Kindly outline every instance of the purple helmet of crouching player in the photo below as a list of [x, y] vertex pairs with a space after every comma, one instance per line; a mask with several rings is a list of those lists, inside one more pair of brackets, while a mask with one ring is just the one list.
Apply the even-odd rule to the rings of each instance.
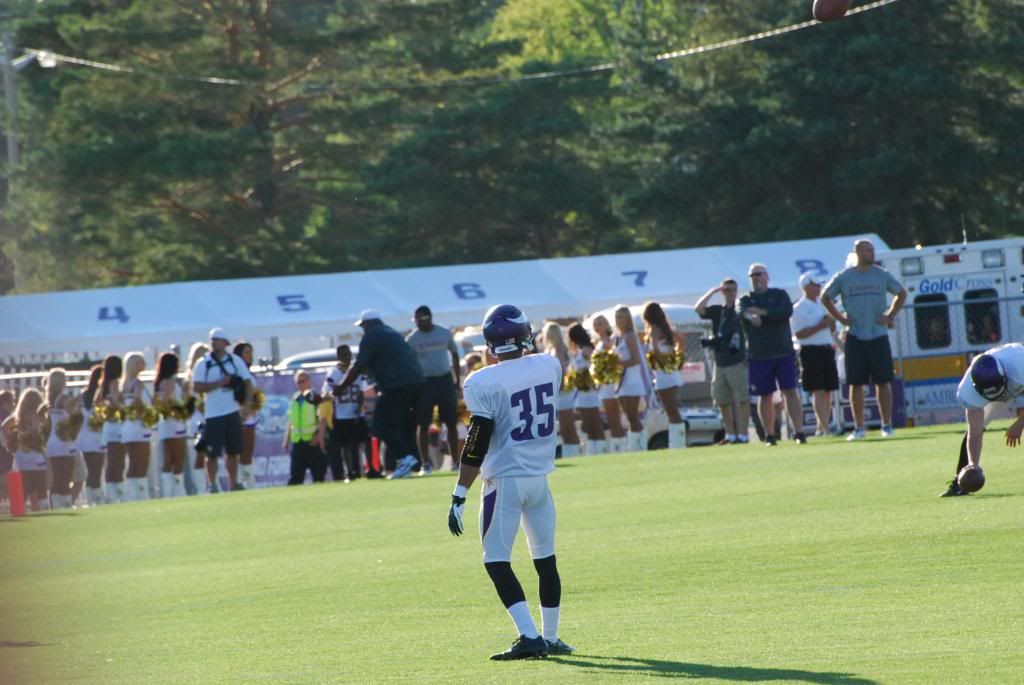
[[489, 350], [494, 355], [505, 354], [521, 350], [527, 352], [534, 350], [532, 330], [529, 321], [525, 315], [519, 308], [512, 305], [504, 304], [491, 307], [485, 315], [482, 326], [482, 331]]
[[970, 370], [971, 384], [982, 397], [988, 400], [999, 400], [1007, 389], [1007, 378], [1004, 367], [998, 359], [988, 354], [982, 354], [973, 361]]

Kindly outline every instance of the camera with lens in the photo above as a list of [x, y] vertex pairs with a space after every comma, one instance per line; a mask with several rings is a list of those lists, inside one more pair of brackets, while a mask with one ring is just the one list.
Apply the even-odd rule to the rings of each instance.
[[238, 376], [231, 376], [228, 384], [233, 394], [235, 400], [240, 404], [244, 404], [246, 397], [246, 385], [244, 380]]

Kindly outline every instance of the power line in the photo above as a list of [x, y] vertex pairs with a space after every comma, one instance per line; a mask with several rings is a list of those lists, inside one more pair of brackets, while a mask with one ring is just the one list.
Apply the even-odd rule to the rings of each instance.
[[[534, 73], [508, 77], [487, 77], [464, 79], [454, 79], [433, 83], [384, 84], [347, 87], [346, 91], [367, 90], [388, 90], [431, 89], [493, 85], [580, 76], [613, 71], [618, 67], [615, 63], [609, 62], [586, 67]], [[29, 48], [25, 51], [34, 55], [40, 60], [44, 59], [113, 72], [207, 84], [232, 86], [261, 85], [257, 82], [229, 78], [158, 73], [125, 66], [80, 58], [38, 49]], [[817, 26], [823, 23], [816, 20], [809, 20], [787, 26], [702, 46], [656, 54], [654, 62], [667, 62], [751, 43]], [[844, 18], [881, 8], [900, 0], [877, 0], [871, 3], [849, 10]]]

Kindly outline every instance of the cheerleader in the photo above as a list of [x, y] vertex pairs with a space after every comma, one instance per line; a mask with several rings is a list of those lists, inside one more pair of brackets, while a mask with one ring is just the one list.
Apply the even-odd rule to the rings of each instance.
[[47, 498], [47, 465], [44, 449], [46, 438], [45, 425], [42, 420], [43, 394], [36, 388], [28, 388], [23, 390], [13, 415], [7, 418], [2, 425], [2, 434], [6, 447], [14, 453], [16, 469], [21, 473], [24, 492], [28, 499], [32, 511], [49, 510]]
[[669, 449], [686, 448], [686, 427], [679, 410], [678, 397], [679, 389], [682, 385], [682, 376], [679, 369], [685, 344], [684, 338], [673, 330], [661, 306], [655, 302], [648, 302], [643, 309], [642, 317], [646, 325], [648, 347], [650, 352], [656, 392], [666, 413], [669, 424]]
[[[580, 452], [580, 440], [575, 425], [575, 418], [573, 406], [573, 389], [565, 387], [564, 382], [556, 401], [557, 417], [562, 444], [561, 457], [579, 456]], [[562, 366], [563, 378], [570, 368], [570, 358], [569, 351], [563, 339], [561, 328], [557, 323], [549, 322], [543, 327], [543, 333], [545, 352], [557, 358]]]
[[568, 330], [569, 346], [572, 366], [576, 383], [574, 402], [574, 408], [581, 418], [583, 430], [587, 437], [587, 454], [599, 454], [604, 452], [606, 447], [605, 434], [600, 414], [600, 401], [597, 390], [590, 372], [590, 359], [594, 351], [593, 342], [583, 326], [575, 322]]
[[122, 441], [123, 403], [120, 388], [120, 380], [123, 370], [123, 364], [121, 358], [115, 355], [109, 355], [104, 359], [103, 370], [100, 381], [100, 400], [103, 404], [104, 421], [102, 439], [106, 452], [106, 473], [107, 503], [122, 502], [125, 497], [124, 475], [125, 467], [125, 447]]
[[[254, 489], [256, 485], [252, 463], [255, 446], [256, 427], [260, 420], [259, 408], [256, 404], [256, 394], [254, 391], [252, 401], [249, 406], [241, 408], [242, 426], [242, 452], [237, 463], [234, 463], [234, 459], [229, 455], [226, 460], [229, 473], [235, 473], [238, 477], [233, 477], [247, 489]], [[250, 370], [254, 360], [252, 344], [243, 341], [236, 344], [233, 349], [233, 353], [242, 359]]]
[[54, 509], [66, 509], [72, 507], [71, 487], [73, 476], [76, 449], [75, 439], [82, 424], [82, 417], [78, 401], [74, 400], [65, 393], [66, 385], [66, 374], [63, 368], [54, 368], [48, 373], [45, 384], [47, 403], [43, 409], [48, 413], [49, 425], [49, 433], [46, 445], [46, 453], [52, 473], [51, 500]]
[[[602, 406], [610, 435], [609, 446], [609, 452], [627, 452], [627, 442], [626, 431], [623, 426], [621, 409], [616, 396], [616, 385], [606, 384], [598, 386], [598, 396]], [[594, 333], [597, 337], [595, 351], [615, 350], [612, 327], [604, 315], [598, 315], [593, 320]]]
[[159, 357], [154, 388], [154, 403], [159, 409], [161, 417], [157, 430], [158, 437], [162, 444], [164, 457], [161, 474], [160, 486], [162, 498], [181, 496], [185, 494], [183, 476], [186, 454], [187, 429], [186, 422], [188, 416], [186, 408], [187, 398], [181, 381], [177, 378], [179, 363], [177, 355], [166, 351]]
[[122, 394], [127, 418], [122, 425], [122, 439], [128, 456], [128, 498], [142, 500], [149, 499], [148, 472], [151, 449], [152, 428], [156, 424], [146, 414], [151, 411], [152, 395], [139, 378], [146, 365], [143, 353], [131, 352], [124, 358], [124, 376], [122, 386]]
[[629, 426], [628, 451], [646, 451], [647, 442], [643, 424], [640, 415], [640, 399], [648, 397], [650, 389], [648, 371], [639, 337], [635, 331], [633, 317], [628, 307], [622, 306], [615, 310], [615, 323], [618, 334], [615, 339], [615, 348], [623, 374], [615, 393]]
[[95, 404], [103, 370], [102, 365], [96, 365], [91, 368], [88, 384], [82, 396], [83, 425], [78, 435], [77, 447], [84, 460], [86, 468], [86, 500], [89, 505], [99, 505], [105, 502], [102, 489], [103, 471], [105, 457], [102, 436], [103, 422], [101, 416], [97, 416]]
[[[193, 455], [191, 472], [194, 494], [199, 495], [206, 494], [209, 488], [206, 470], [206, 456], [204, 447], [202, 443], [197, 446], [193, 441], [204, 421], [204, 417], [200, 402], [203, 396], [194, 392], [191, 375], [197, 363], [209, 352], [209, 348], [206, 344], [197, 342], [192, 345], [189, 355], [189, 363], [187, 368], [188, 382], [185, 395], [190, 398], [187, 402], [187, 406], [192, 410], [186, 425], [187, 435], [187, 447], [191, 449]], [[216, 461], [213, 461], [214, 467], [214, 474], [209, 480], [210, 484], [216, 484]]]

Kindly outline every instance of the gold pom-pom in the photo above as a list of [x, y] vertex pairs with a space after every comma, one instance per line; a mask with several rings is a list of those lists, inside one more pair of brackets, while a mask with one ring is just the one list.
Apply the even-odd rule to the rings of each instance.
[[669, 353], [656, 352], [652, 350], [647, 353], [647, 359], [650, 366], [654, 370], [666, 373], [670, 373], [678, 370], [682, 367], [685, 360], [683, 352], [674, 351]]
[[612, 350], [603, 350], [592, 353], [590, 371], [593, 378], [598, 384], [605, 385], [616, 385], [620, 382], [623, 372], [618, 354]]
[[250, 406], [252, 413], [258, 413], [264, 406], [266, 398], [264, 393], [260, 388], [255, 388], [251, 399]]

